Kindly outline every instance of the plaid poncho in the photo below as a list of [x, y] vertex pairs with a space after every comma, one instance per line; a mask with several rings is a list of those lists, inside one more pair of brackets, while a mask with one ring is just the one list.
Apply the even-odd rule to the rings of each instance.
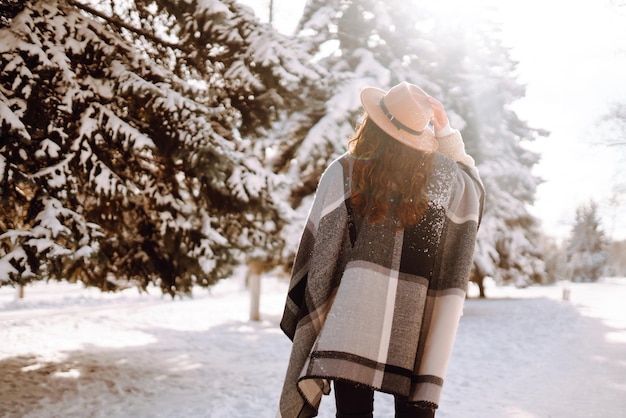
[[316, 417], [321, 396], [330, 392], [329, 379], [344, 379], [369, 386], [377, 390], [401, 396], [426, 406], [437, 407], [464, 300], [482, 208], [484, 192], [476, 170], [455, 162], [440, 154], [435, 154], [435, 164], [428, 185], [429, 209], [416, 226], [402, 229], [394, 218], [373, 225], [355, 218], [349, 202], [353, 156], [345, 154], [330, 165], [322, 176], [296, 256], [281, 328], [294, 343], [280, 402], [279, 418]]

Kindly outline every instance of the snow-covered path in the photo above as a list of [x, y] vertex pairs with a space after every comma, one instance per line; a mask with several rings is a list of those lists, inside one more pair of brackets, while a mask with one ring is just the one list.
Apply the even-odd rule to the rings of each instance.
[[[605, 305], [592, 305], [600, 300], [591, 301], [590, 296], [595, 290], [592, 285], [574, 286], [572, 304], [559, 300], [561, 288], [529, 289], [519, 292], [523, 298], [512, 296], [508, 299], [482, 300], [468, 300], [445, 390], [449, 413], [440, 415], [448, 417], [573, 417], [626, 417], [626, 318], [623, 307], [626, 288], [621, 290], [621, 300], [609, 293], [614, 286], [606, 286], [602, 291]], [[601, 306], [614, 305], [613, 313], [622, 315], [621, 324], [616, 320], [611, 323], [615, 329], [602, 322], [604, 318], [592, 318], [581, 315], [580, 310], [588, 312], [590, 304], [598, 314]], [[535, 289], [545, 296], [529, 298]], [[589, 305], [583, 305], [578, 297], [583, 295]]]
[[[290, 345], [277, 327], [286, 289], [285, 280], [263, 278], [262, 323], [248, 322], [248, 297], [238, 277], [217, 285], [210, 293], [199, 291], [193, 299], [173, 300], [157, 295], [138, 295], [133, 289], [113, 296], [66, 284], [37, 285], [26, 289], [26, 299], [15, 302], [13, 290], [0, 288], [0, 417], [179, 417], [252, 418], [274, 416]], [[561, 286], [522, 289], [490, 288], [490, 300], [467, 300], [444, 391], [439, 418], [531, 418], [626, 417], [626, 281], [613, 279], [597, 284], [572, 284], [571, 301], [563, 301]], [[375, 417], [393, 417], [391, 397], [377, 394]], [[324, 398], [319, 417], [334, 417], [333, 397]]]

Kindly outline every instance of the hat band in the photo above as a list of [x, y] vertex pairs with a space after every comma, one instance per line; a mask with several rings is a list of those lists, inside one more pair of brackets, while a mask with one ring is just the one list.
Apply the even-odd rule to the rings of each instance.
[[414, 135], [421, 135], [423, 132], [423, 130], [421, 131], [414, 130], [411, 128], [403, 124], [399, 121], [391, 114], [387, 108], [384, 103], [384, 96], [380, 102], [381, 108], [385, 114], [386, 118], [397, 128], [405, 131], [410, 133]]

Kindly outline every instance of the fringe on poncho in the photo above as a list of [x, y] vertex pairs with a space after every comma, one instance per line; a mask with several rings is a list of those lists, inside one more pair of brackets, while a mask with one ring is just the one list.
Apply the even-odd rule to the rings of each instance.
[[373, 225], [355, 218], [350, 205], [351, 175], [354, 157], [346, 153], [329, 165], [322, 177], [296, 255], [286, 304], [280, 327], [294, 343], [280, 400], [279, 418], [316, 417], [322, 395], [330, 392], [330, 380], [341, 379], [355, 382], [433, 408], [438, 407], [444, 378], [462, 311], [484, 199], [484, 190], [476, 170], [437, 153], [427, 192], [430, 198], [429, 209], [418, 224], [408, 228], [398, 228], [398, 220], [393, 218]]

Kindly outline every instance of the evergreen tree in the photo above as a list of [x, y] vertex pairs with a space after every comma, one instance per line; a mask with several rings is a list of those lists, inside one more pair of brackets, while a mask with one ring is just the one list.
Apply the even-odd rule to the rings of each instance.
[[607, 245], [600, 223], [597, 211], [597, 204], [593, 201], [586, 205], [581, 205], [576, 212], [576, 218], [566, 250], [568, 267], [570, 272], [570, 279], [574, 282], [580, 282], [597, 281], [601, 276], [607, 263], [608, 255], [606, 247]]
[[622, 240], [620, 241], [614, 241], [610, 242], [608, 253], [608, 257], [606, 273], [608, 277], [626, 277], [626, 240]]
[[329, 99], [326, 112], [310, 130], [300, 149], [299, 168], [309, 185], [302, 194], [310, 193], [326, 162], [344, 150], [360, 108], [358, 96], [361, 87], [371, 85], [386, 89], [403, 80], [417, 84], [445, 103], [453, 126], [461, 130], [469, 153], [475, 157], [487, 190], [487, 202], [478, 242], [472, 279], [482, 287], [483, 278], [490, 275], [500, 282], [513, 282], [521, 285], [545, 281], [543, 263], [534, 243], [538, 239], [537, 221], [525, 207], [532, 203], [538, 181], [530, 172], [539, 157], [522, 146], [522, 141], [529, 141], [547, 132], [532, 129], [510, 109], [511, 103], [524, 96], [524, 88], [515, 79], [515, 63], [497, 35], [497, 24], [487, 17], [465, 24], [463, 17], [452, 10], [440, 11], [433, 2], [377, 1], [369, 0], [331, 1], [309, 0], [298, 29], [299, 38], [313, 54], [322, 51], [332, 44], [337, 48], [320, 60], [332, 75], [333, 97]]
[[22, 0], [0, 0], [0, 27], [4, 27], [10, 22], [13, 17], [23, 9], [24, 5]]
[[545, 236], [538, 242], [538, 249], [541, 253], [545, 265], [546, 281], [549, 283], [554, 283], [559, 281], [568, 279], [568, 273], [566, 255], [563, 245], [559, 243], [552, 237]]
[[288, 212], [274, 194], [281, 181], [265, 164], [265, 156], [254, 145], [286, 111], [305, 107], [308, 90], [322, 77], [309, 62], [311, 57], [290, 39], [259, 23], [250, 10], [232, 1], [171, 0], [102, 2], [92, 5], [74, 0], [27, 1], [1, 10], [0, 59], [0, 285], [52, 278], [79, 281], [110, 290], [133, 283], [143, 288], [153, 282], [169, 293], [188, 292], [194, 284], [206, 286], [225, 276], [247, 256], [270, 259], [279, 254], [282, 243], [279, 233]]

